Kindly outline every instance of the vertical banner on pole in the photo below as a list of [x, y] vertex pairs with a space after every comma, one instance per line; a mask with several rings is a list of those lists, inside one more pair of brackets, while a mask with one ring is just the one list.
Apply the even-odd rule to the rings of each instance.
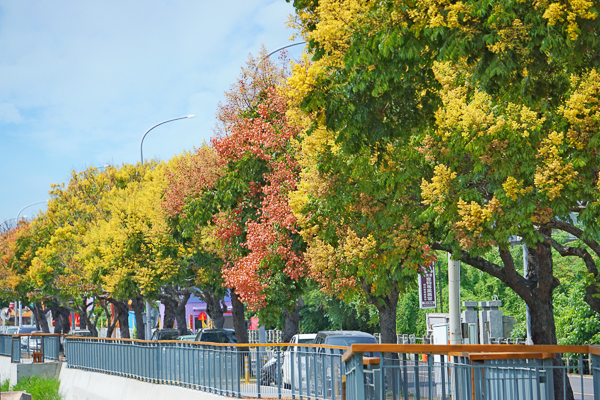
[[420, 308], [423, 309], [436, 308], [437, 304], [436, 299], [436, 288], [435, 271], [434, 262], [428, 267], [423, 269], [421, 273], [418, 276], [419, 300]]

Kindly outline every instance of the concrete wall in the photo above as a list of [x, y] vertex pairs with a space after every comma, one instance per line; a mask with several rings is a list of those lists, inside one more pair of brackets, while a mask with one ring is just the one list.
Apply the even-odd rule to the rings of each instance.
[[[8, 380], [10, 381], [12, 373], [12, 365], [10, 357], [4, 356], [0, 356], [0, 382], [5, 382], [3, 381]], [[16, 372], [16, 367], [15, 370]]]
[[8, 379], [12, 387], [19, 381], [26, 377], [35, 376], [58, 379], [63, 363], [56, 362], [35, 364], [28, 363], [20, 364], [10, 362], [10, 357], [0, 356], [0, 383]]
[[181, 400], [224, 400], [224, 397], [204, 392], [175, 386], [154, 384], [117, 376], [68, 368], [64, 362], [58, 362], [38, 364], [15, 364], [10, 362], [10, 357], [0, 356], [0, 381], [9, 380], [11, 385], [15, 385], [20, 380], [27, 376], [39, 376], [60, 379], [60, 391], [65, 400], [133, 400], [137, 399], [150, 400], [176, 399]]
[[64, 400], [130, 400], [134, 399], [153, 400], [175, 399], [180, 400], [223, 400], [223, 397], [200, 391], [167, 385], [161, 385], [143, 382], [137, 380], [94, 372], [90, 372], [77, 369], [68, 368], [63, 364], [60, 376], [60, 393], [64, 396]]

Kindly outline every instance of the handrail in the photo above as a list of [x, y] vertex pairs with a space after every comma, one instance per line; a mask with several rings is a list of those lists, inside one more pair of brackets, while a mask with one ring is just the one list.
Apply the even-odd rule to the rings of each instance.
[[141, 343], [165, 343], [188, 344], [197, 344], [221, 347], [236, 347], [240, 348], [255, 347], [291, 347], [314, 348], [322, 348], [343, 350], [347, 350], [348, 346], [339, 346], [319, 344], [312, 344], [308, 343], [304, 344], [280, 343], [225, 343], [205, 342], [191, 341], [173, 340], [151, 341], [136, 339], [110, 338], [92, 337], [87, 337], [76, 335], [70, 335], [66, 338], [81, 340], [102, 340], [121, 341]]
[[33, 337], [42, 336], [63, 336], [63, 334], [57, 334], [47, 333], [37, 332], [35, 333], [29, 333], [9, 334], [2, 334], [5, 335], [10, 335], [14, 337], [26, 337], [35, 336]]
[[469, 345], [443, 345], [421, 344], [352, 344], [342, 357], [342, 361], [346, 362], [356, 353], [376, 352], [385, 353], [437, 354], [440, 355], [447, 355], [450, 353], [512, 353], [520, 353], [524, 354], [531, 353], [579, 353], [600, 355], [600, 346], [584, 345], [511, 345], [501, 344], [479, 345], [467, 344]]

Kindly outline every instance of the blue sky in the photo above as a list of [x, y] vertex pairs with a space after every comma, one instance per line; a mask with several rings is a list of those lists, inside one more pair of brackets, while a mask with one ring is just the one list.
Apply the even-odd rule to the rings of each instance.
[[[256, 55], [263, 43], [270, 50], [288, 44], [293, 32], [285, 26], [293, 7], [284, 0], [256, 0], [206, 1], [201, 0], [73, 1], [56, 1], [0, 0], [0, 223], [14, 218], [21, 208], [31, 203], [47, 199], [50, 185], [68, 181], [72, 170], [80, 171], [86, 167], [139, 162], [139, 141], [144, 132], [159, 121], [194, 113], [196, 118], [170, 122], [155, 129], [144, 139], [144, 157], [167, 160], [186, 149], [197, 147], [212, 136], [216, 108], [224, 93], [235, 80], [250, 53]], [[45, 205], [28, 206], [21, 214], [32, 218]], [[297, 58], [302, 46], [296, 46], [289, 56]]]

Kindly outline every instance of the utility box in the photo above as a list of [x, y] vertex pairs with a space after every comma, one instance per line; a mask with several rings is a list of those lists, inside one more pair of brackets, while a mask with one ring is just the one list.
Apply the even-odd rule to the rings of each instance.
[[[463, 342], [471, 344], [479, 344], [479, 337], [477, 329], [478, 317], [477, 312], [474, 308], [477, 306], [477, 302], [473, 301], [465, 301], [461, 303], [465, 309], [461, 315], [461, 323], [467, 325], [463, 330]], [[475, 325], [475, 332], [474, 334], [467, 328], [471, 325]], [[465, 341], [466, 338], [469, 338], [469, 341]]]
[[449, 344], [449, 324], [437, 324], [432, 327], [433, 331], [432, 336], [433, 336], [432, 343], [435, 345], [445, 345]]
[[480, 340], [480, 344], [490, 344], [490, 338], [499, 338], [504, 337], [504, 334], [502, 312], [499, 308], [502, 304], [502, 302], [498, 300], [493, 301], [479, 302], [479, 306], [483, 309], [479, 312], [480, 320], [479, 318]]
[[514, 328], [515, 322], [515, 318], [513, 317], [508, 316], [504, 316], [502, 317], [503, 329], [503, 337], [505, 338], [509, 338], [511, 337], [511, 333]]

